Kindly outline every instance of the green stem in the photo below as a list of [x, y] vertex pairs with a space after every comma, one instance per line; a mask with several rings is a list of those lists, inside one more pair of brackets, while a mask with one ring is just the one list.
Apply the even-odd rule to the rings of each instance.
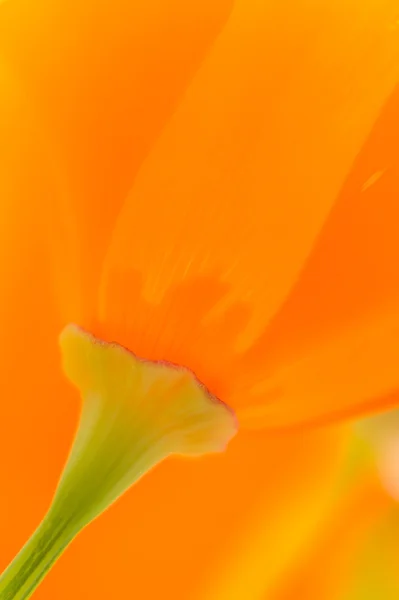
[[75, 536], [68, 521], [54, 518], [49, 514], [42, 522], [26, 544], [0, 577], [0, 600], [25, 600], [30, 597], [55, 562]]
[[206, 391], [191, 372], [165, 363], [153, 363], [139, 359], [119, 345], [102, 342], [76, 326], [70, 325], [64, 329], [60, 339], [65, 373], [80, 391], [83, 399], [82, 413], [75, 440], [48, 513], [34, 534], [0, 578], [0, 600], [24, 600], [29, 598], [67, 546], [78, 533], [112, 504], [145, 473], [172, 453], [194, 456], [221, 451], [237, 431], [236, 419], [229, 409]]

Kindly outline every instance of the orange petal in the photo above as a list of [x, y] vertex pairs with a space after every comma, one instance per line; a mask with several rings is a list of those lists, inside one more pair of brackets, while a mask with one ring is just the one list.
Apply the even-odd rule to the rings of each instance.
[[206, 385], [228, 402], [247, 404], [248, 377], [240, 389], [240, 381], [246, 374], [241, 367], [240, 352], [250, 347], [264, 330], [295, 282], [352, 164], [398, 75], [399, 39], [396, 24], [397, 2], [376, 0], [364, 4], [355, 0], [323, 3], [320, 7], [301, 2], [264, 3], [257, 0], [238, 1], [229, 21], [201, 67], [179, 107], [145, 161], [116, 224], [104, 271], [98, 331], [100, 337], [116, 338], [143, 357], [168, 359], [191, 367]]
[[[0, 8], [0, 51], [7, 59], [22, 81], [33, 112], [36, 126], [44, 131], [54, 160], [61, 172], [66, 195], [65, 206], [58, 199], [56, 222], [71, 219], [69, 235], [76, 246], [79, 257], [79, 271], [74, 285], [80, 287], [80, 298], [85, 321], [74, 306], [65, 306], [65, 320], [75, 320], [90, 326], [90, 317], [93, 313], [101, 264], [116, 215], [140, 165], [151, 146], [230, 11], [231, 0], [191, 0], [188, 5], [184, 0], [111, 0], [100, 2], [96, 0], [13, 0]], [[54, 241], [57, 271], [68, 269], [70, 249]]]
[[[265, 373], [264, 384], [250, 390], [254, 410], [243, 412], [242, 421], [252, 426], [278, 426], [291, 423], [331, 420], [387, 407], [398, 402], [399, 313], [398, 309], [399, 289], [399, 244], [397, 236], [399, 180], [399, 92], [398, 88], [384, 109], [357, 161], [298, 281], [266, 332], [241, 363], [247, 375], [248, 385]], [[248, 405], [248, 390], [243, 383], [243, 394]]]

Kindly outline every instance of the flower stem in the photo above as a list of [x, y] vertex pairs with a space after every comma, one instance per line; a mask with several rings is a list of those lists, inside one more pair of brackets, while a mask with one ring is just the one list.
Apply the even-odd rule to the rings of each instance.
[[208, 393], [189, 371], [163, 363], [153, 363], [139, 359], [119, 345], [102, 342], [76, 326], [70, 325], [65, 328], [60, 339], [64, 370], [69, 379], [79, 390], [83, 400], [80, 421], [72, 448], [48, 513], [34, 534], [0, 578], [0, 600], [24, 600], [29, 598], [67, 546], [80, 531], [96, 518], [150, 469], [172, 454], [199, 456], [211, 452], [222, 451], [237, 429], [235, 418], [230, 409]]
[[52, 517], [50, 513], [42, 522], [25, 545], [0, 577], [0, 600], [25, 600], [30, 597], [52, 566], [75, 536], [68, 521]]

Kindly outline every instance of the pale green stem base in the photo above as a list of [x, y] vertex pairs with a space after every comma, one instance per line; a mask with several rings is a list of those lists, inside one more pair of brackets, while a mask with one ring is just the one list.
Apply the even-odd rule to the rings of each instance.
[[68, 460], [49, 511], [39, 527], [28, 542], [0, 578], [0, 600], [24, 600], [30, 597], [43, 578], [75, 536], [112, 504], [144, 474], [171, 454], [195, 456], [221, 451], [235, 434], [237, 428], [235, 418], [229, 409], [205, 390], [189, 371], [165, 364], [142, 361], [120, 346], [102, 342], [74, 325], [65, 327], [60, 339], [65, 373], [81, 392], [83, 407], [77, 434]]

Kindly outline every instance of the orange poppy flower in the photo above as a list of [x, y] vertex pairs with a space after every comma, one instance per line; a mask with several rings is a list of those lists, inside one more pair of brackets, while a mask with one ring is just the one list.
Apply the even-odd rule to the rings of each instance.
[[[78, 404], [62, 375], [55, 339], [66, 323], [76, 323], [100, 339], [121, 344], [146, 361], [167, 361], [189, 369], [209, 391], [236, 411], [242, 431], [223, 457], [191, 463], [170, 461], [144, 479], [132, 494], [79, 538], [38, 591], [38, 598], [115, 596], [115, 580], [125, 573], [118, 595], [130, 588], [151, 599], [166, 593], [184, 599], [206, 590], [207, 569], [219, 563], [232, 532], [251, 526], [248, 514], [261, 505], [265, 524], [278, 523], [274, 536], [282, 542], [269, 573], [259, 567], [264, 547], [254, 542], [256, 574], [240, 583], [256, 599], [310, 538], [329, 503], [329, 485], [338, 468], [342, 431], [306, 432], [304, 426], [325, 423], [394, 405], [397, 385], [397, 248], [395, 231], [397, 178], [396, 126], [399, 41], [396, 2], [379, 0], [311, 3], [302, 0], [270, 3], [260, 0], [215, 0], [128, 2], [6, 0], [0, 7], [1, 149], [2, 244], [0, 267], [5, 287], [1, 303], [3, 423], [7, 423], [1, 442], [9, 486], [2, 500], [3, 562], [7, 564], [45, 512], [63, 464], [77, 420]], [[292, 494], [296, 499], [290, 524], [302, 523], [295, 536], [283, 524]], [[265, 429], [281, 431], [277, 437], [265, 434]], [[135, 563], [135, 575], [130, 584], [130, 564]], [[305, 506], [314, 497], [314, 513]]]

